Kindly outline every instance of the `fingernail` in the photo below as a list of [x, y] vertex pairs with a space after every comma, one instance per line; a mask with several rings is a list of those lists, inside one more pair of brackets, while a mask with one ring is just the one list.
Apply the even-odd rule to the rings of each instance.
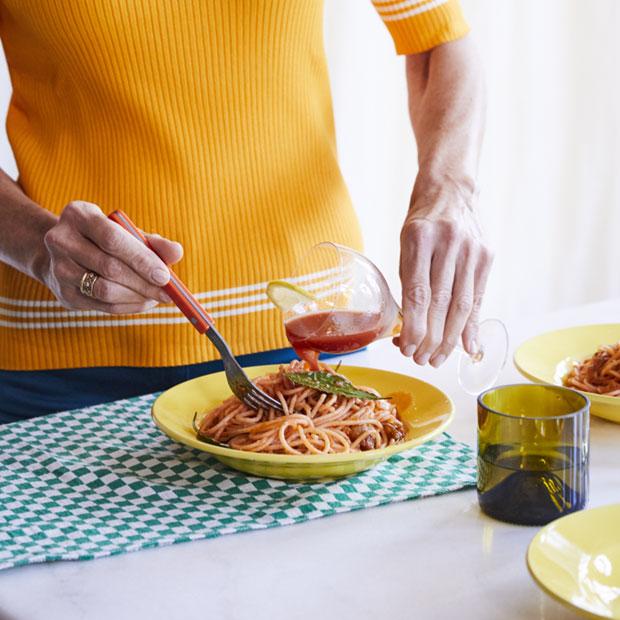
[[159, 285], [163, 285], [167, 284], [170, 278], [170, 273], [166, 270], [157, 268], [152, 273], [152, 278], [153, 282]]
[[470, 353], [473, 354], [477, 353], [479, 350], [479, 345], [477, 339], [476, 340], [475, 338], [470, 341], [469, 350]]
[[440, 366], [444, 363], [446, 359], [446, 355], [444, 354], [440, 354], [436, 356], [431, 360], [431, 365], [436, 368]]
[[404, 356], [408, 357], [412, 357], [415, 352], [417, 346], [413, 345], [409, 345], [407, 346], [406, 346], [402, 352], [403, 352]]
[[430, 355], [427, 353], [423, 354], [415, 361], [420, 365], [424, 365], [428, 362]]

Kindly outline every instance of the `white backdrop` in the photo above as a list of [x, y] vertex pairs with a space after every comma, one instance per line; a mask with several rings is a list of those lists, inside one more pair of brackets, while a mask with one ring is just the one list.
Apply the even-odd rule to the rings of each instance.
[[[461, 0], [485, 63], [489, 101], [488, 125], [481, 167], [481, 212], [485, 229], [496, 251], [496, 260], [487, 295], [486, 313], [509, 318], [517, 313], [536, 312], [620, 295], [620, 243], [616, 242], [620, 224], [619, 142], [620, 134], [620, 40], [617, 36], [620, 19], [618, 0]], [[417, 162], [407, 114], [403, 61], [394, 57], [390, 38], [369, 4], [358, 0], [327, 0], [327, 43], [331, 68], [341, 164], [363, 224], [368, 254], [377, 260], [396, 282], [398, 231], [410, 194]]]
[[[486, 67], [489, 102], [488, 128], [481, 166], [481, 216], [497, 257], [486, 300], [486, 313], [509, 319], [518, 313], [536, 312], [620, 295], [620, 245], [617, 241], [620, 224], [620, 184], [618, 177], [620, 126], [620, 11], [617, 0], [462, 0]], [[399, 228], [406, 209], [416, 169], [416, 154], [407, 112], [403, 60], [395, 56], [390, 37], [368, 0], [326, 0], [326, 44], [331, 71], [341, 165], [363, 226], [368, 254], [381, 265], [396, 290]], [[4, 133], [0, 137], [0, 166], [13, 175], [16, 171]], [[3, 115], [11, 92], [3, 61], [0, 67], [0, 109]]]

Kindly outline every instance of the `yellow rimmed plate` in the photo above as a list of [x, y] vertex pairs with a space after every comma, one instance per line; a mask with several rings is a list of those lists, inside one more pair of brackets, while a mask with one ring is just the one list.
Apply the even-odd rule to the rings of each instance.
[[[153, 404], [152, 415], [155, 424], [167, 435], [176, 441], [211, 454], [223, 463], [235, 469], [255, 475], [274, 478], [303, 480], [333, 478], [350, 475], [370, 468], [392, 455], [429, 441], [448, 426], [453, 416], [454, 406], [449, 397], [436, 387], [412, 377], [383, 370], [343, 365], [338, 371], [346, 376], [356, 385], [372, 386], [385, 396], [391, 396], [408, 430], [405, 441], [382, 449], [338, 455], [292, 455], [255, 453], [207, 444], [196, 439], [192, 426], [194, 412], [203, 412], [216, 406], [231, 395], [224, 372], [207, 375], [179, 384], [162, 393]], [[278, 370], [279, 364], [247, 368], [246, 372], [251, 379]]]
[[620, 620], [620, 537], [617, 530], [620, 520], [620, 503], [578, 512], [556, 520], [539, 531], [530, 544], [527, 554], [527, 565], [532, 576], [539, 586], [552, 597], [576, 611], [590, 618], [608, 618]]
[[[620, 323], [577, 326], [546, 333], [535, 337], [522, 344], [515, 353], [514, 362], [519, 372], [529, 379], [538, 382], [561, 385], [564, 377], [574, 361], [580, 361], [590, 356], [603, 344], [612, 344], [620, 341]], [[620, 398], [605, 396], [584, 392], [591, 400], [591, 414], [620, 423]]]

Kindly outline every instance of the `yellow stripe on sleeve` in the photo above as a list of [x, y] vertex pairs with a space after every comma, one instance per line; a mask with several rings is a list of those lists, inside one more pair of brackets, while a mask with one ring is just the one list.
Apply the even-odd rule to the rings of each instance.
[[469, 29], [464, 17], [458, 0], [372, 0], [373, 4], [392, 36], [398, 54], [407, 54], [420, 53], [442, 44], [458, 39], [466, 35]]

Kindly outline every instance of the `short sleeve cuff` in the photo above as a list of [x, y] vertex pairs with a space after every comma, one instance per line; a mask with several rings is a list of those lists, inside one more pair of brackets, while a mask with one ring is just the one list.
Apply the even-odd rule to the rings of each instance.
[[372, 0], [373, 4], [390, 32], [398, 54], [411, 54], [425, 52], [439, 45], [464, 37], [469, 31], [469, 27], [465, 19], [458, 0]]

